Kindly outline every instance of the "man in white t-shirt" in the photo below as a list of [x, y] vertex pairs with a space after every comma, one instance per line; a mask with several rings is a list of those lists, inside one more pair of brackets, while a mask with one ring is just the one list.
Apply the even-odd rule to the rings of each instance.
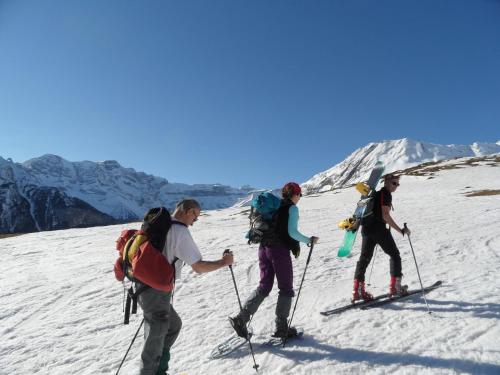
[[[145, 339], [141, 359], [140, 375], [164, 375], [168, 369], [168, 364], [170, 357], [170, 348], [174, 344], [183, 323], [171, 304], [172, 293], [150, 288], [139, 295], [139, 302], [144, 312], [145, 326], [144, 333]], [[163, 253], [169, 262], [174, 265], [176, 272], [176, 280], [180, 277], [182, 266], [187, 263], [196, 273], [207, 273], [231, 265], [233, 261], [233, 254], [229, 252], [224, 254], [222, 258], [216, 261], [204, 261], [200, 252], [189, 231], [188, 227], [193, 225], [197, 221], [201, 211], [199, 203], [192, 199], [185, 199], [178, 203], [172, 218], [172, 226], [168, 232]]]

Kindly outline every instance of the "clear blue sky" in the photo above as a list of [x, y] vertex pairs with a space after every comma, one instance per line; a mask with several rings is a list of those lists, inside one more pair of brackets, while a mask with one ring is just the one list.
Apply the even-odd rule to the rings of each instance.
[[441, 144], [469, 144], [475, 141], [495, 142], [500, 139], [500, 1], [490, 0], [402, 0], [246, 1], [231, 0], [177, 1], [107, 1], [103, 0], [51, 1], [0, 0], [0, 156], [19, 162], [48, 153], [59, 155], [71, 161], [117, 160], [120, 164], [181, 183], [222, 183], [234, 186], [276, 187], [289, 180], [301, 182], [343, 160], [350, 152], [370, 142], [404, 137]]

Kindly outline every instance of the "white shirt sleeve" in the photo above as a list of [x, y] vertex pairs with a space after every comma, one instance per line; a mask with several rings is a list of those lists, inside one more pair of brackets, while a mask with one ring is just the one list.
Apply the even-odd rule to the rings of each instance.
[[170, 229], [167, 235], [167, 241], [165, 242], [165, 246], [163, 250], [163, 254], [166, 255], [168, 261], [171, 265], [177, 257], [175, 265], [176, 271], [176, 279], [180, 274], [181, 269], [184, 263], [191, 265], [203, 259], [202, 256], [187, 227], [181, 225], [173, 224]]
[[181, 229], [179, 235], [177, 243], [176, 250], [175, 254], [178, 259], [182, 260], [185, 264], [191, 265], [201, 260], [202, 256], [188, 229], [184, 227], [176, 226]]

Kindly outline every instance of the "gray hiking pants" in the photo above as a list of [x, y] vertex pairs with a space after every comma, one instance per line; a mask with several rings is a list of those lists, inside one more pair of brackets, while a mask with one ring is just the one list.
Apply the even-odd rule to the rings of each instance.
[[142, 309], [144, 314], [144, 345], [141, 356], [141, 360], [140, 375], [155, 375], [158, 369], [160, 360], [165, 349], [169, 351], [177, 338], [181, 329], [182, 321], [171, 304], [171, 293], [169, 293], [149, 288], [140, 294], [138, 298], [138, 302]]

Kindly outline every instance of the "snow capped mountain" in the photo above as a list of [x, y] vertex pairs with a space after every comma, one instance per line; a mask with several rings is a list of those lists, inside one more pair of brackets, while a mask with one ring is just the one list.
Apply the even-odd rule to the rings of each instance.
[[476, 142], [470, 145], [442, 145], [416, 141], [405, 138], [398, 140], [393, 140], [371, 143], [355, 151], [343, 161], [326, 171], [316, 174], [302, 185], [307, 193], [322, 192], [347, 186], [367, 179], [370, 172], [376, 162], [380, 160], [386, 164], [385, 172], [393, 172], [411, 167], [422, 163], [462, 157], [469, 157], [490, 155], [500, 153], [500, 141], [493, 143], [482, 143]]
[[[246, 196], [253, 189], [248, 186], [238, 189], [218, 184], [200, 184], [190, 185], [178, 183], [169, 183], [166, 179], [138, 172], [131, 168], [125, 168], [115, 161], [91, 162], [92, 161], [70, 162], [56, 155], [45, 155], [38, 158], [31, 159], [21, 164], [0, 157], [0, 201], [3, 207], [0, 216], [0, 231], [8, 232], [58, 229], [81, 226], [113, 224], [119, 221], [129, 221], [139, 219], [149, 208], [162, 205], [172, 209], [177, 201], [185, 197], [191, 197], [197, 199], [205, 209], [213, 209], [231, 206], [241, 198]], [[69, 208], [76, 211], [64, 211]], [[80, 217], [69, 221], [74, 216]]]

